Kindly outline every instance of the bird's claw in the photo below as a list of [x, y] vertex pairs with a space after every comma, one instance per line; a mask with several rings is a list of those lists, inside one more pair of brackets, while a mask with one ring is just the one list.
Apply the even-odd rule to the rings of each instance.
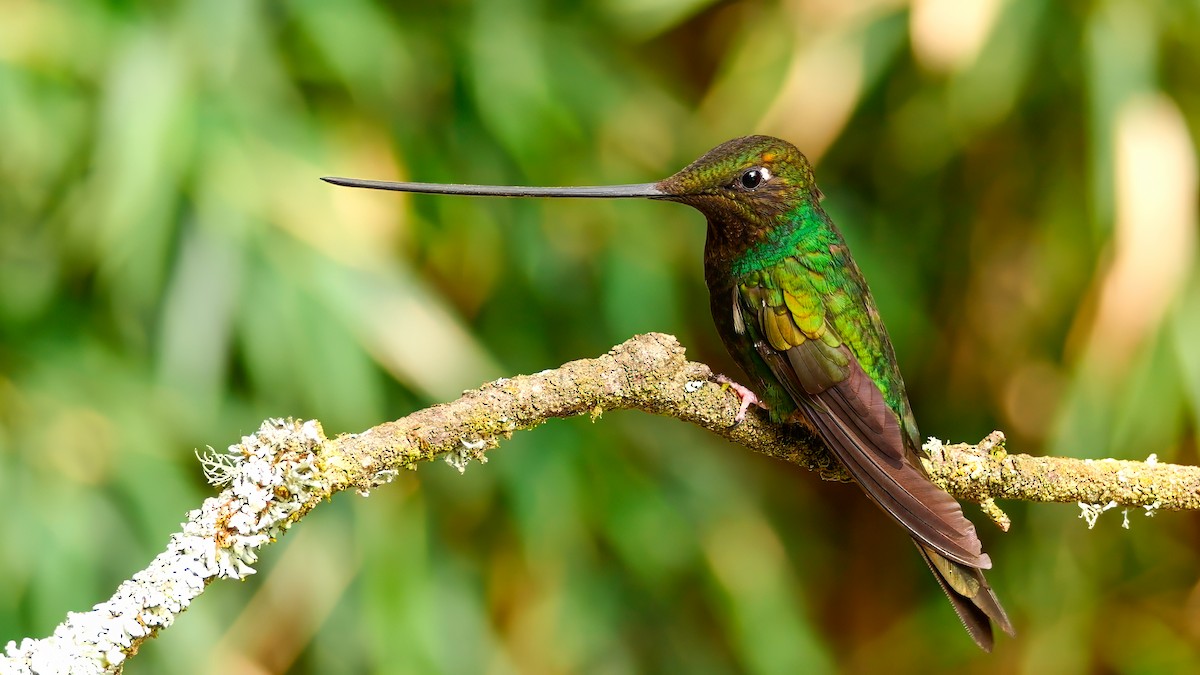
[[726, 376], [718, 374], [715, 379], [718, 382], [732, 390], [738, 395], [741, 403], [739, 410], [735, 416], [734, 427], [744, 421], [747, 411], [751, 405], [756, 405], [764, 409], [768, 408], [758, 397], [755, 393], [746, 387], [734, 381]]

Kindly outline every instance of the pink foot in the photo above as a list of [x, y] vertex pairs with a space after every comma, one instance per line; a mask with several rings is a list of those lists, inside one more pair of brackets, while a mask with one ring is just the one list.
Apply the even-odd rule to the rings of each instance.
[[741, 404], [738, 412], [735, 417], [735, 426], [743, 421], [750, 406], [755, 405], [765, 410], [768, 409], [767, 405], [760, 400], [755, 393], [746, 387], [719, 373], [715, 379], [718, 382], [728, 387], [738, 394]]

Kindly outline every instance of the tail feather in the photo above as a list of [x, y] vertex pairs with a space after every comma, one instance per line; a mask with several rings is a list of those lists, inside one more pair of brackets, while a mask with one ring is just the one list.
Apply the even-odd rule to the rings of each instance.
[[991, 624], [992, 620], [1005, 632], [1011, 636], [1016, 634], [1013, 627], [981, 570], [955, 562], [940, 555], [937, 551], [914, 540], [919, 551], [951, 603], [967, 631], [980, 648], [988, 652], [992, 651], [994, 640]]

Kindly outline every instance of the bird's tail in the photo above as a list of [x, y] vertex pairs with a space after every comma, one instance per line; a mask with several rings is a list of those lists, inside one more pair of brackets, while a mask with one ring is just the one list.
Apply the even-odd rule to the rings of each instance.
[[946, 558], [933, 549], [913, 540], [917, 547], [947, 596], [967, 631], [978, 645], [986, 651], [991, 652], [994, 643], [991, 621], [995, 622], [1002, 630], [1011, 636], [1015, 632], [1006, 614], [980, 569], [964, 565]]

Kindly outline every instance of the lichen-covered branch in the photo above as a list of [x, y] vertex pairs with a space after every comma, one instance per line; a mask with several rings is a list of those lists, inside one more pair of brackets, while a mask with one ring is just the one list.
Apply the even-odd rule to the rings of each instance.
[[[84, 613], [71, 613], [49, 638], [9, 642], [0, 660], [0, 673], [116, 673], [143, 642], [167, 626], [216, 578], [238, 578], [252, 573], [258, 552], [319, 503], [341, 490], [354, 489], [364, 494], [422, 462], [442, 457], [461, 470], [517, 430], [531, 429], [551, 418], [602, 414], [605, 410], [634, 409], [679, 418], [754, 450], [815, 470], [827, 480], [848, 480], [842, 469], [827, 455], [819, 440], [803, 426], [771, 424], [758, 410], [734, 425], [740, 399], [703, 364], [687, 361], [683, 347], [670, 335], [648, 334], [632, 338], [599, 358], [576, 361], [538, 374], [500, 379], [451, 401], [359, 433], [326, 439], [318, 423], [271, 420], [223, 453], [210, 452], [201, 458], [208, 478], [223, 490], [192, 513], [165, 550], [146, 568], [121, 585], [111, 599]], [[945, 445], [931, 438], [926, 465], [935, 481], [957, 497], [982, 503], [985, 512], [1006, 529], [1007, 517], [995, 506], [994, 499], [1094, 504], [1085, 516], [1113, 506], [1200, 510], [1200, 468], [1145, 461], [1086, 460], [1006, 454], [1001, 433], [995, 432], [978, 445]]]
[[[576, 361], [539, 374], [502, 379], [465, 393], [463, 397], [378, 426], [362, 434], [341, 437], [336, 441], [342, 454], [343, 481], [361, 489], [369, 489], [380, 481], [379, 471], [413, 466], [418, 462], [447, 454], [457, 462], [479, 456], [516, 430], [529, 429], [549, 419], [617, 409], [636, 409], [687, 421], [751, 449], [816, 471], [828, 480], [849, 480], [843, 469], [832, 460], [817, 437], [803, 426], [769, 423], [766, 414], [752, 409], [742, 423], [733, 425], [740, 399], [727, 387], [716, 382], [709, 366], [686, 360], [684, 349], [673, 336], [653, 333], [632, 338], [599, 358]], [[1046, 502], [1115, 504], [1127, 507], [1151, 506], [1164, 509], [1200, 509], [1200, 467], [1133, 461], [1076, 459], [1008, 454], [998, 431], [977, 445], [929, 443], [930, 458], [925, 464], [935, 482], [960, 499], [978, 502], [994, 499]]]

